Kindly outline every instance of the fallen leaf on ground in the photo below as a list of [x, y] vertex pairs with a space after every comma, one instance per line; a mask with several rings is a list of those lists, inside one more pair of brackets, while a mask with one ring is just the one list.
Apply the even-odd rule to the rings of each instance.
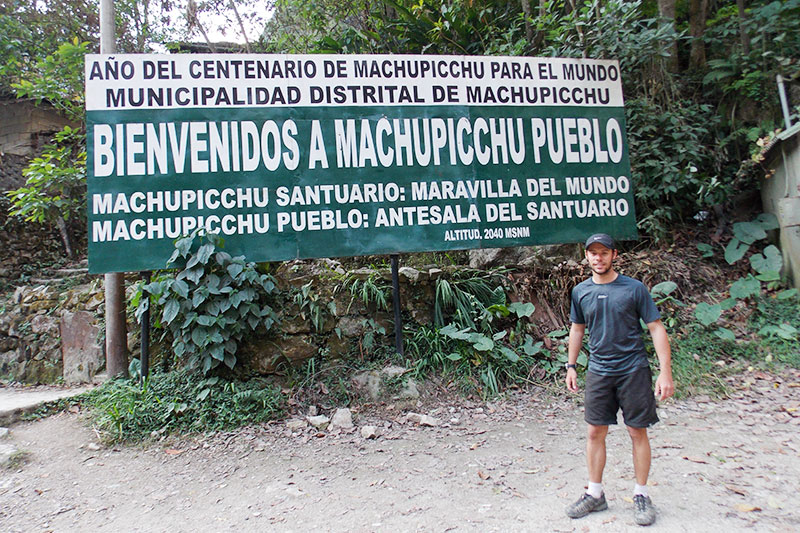
[[747, 504], [737, 504], [733, 507], [738, 511], [743, 512], [757, 512], [762, 510], [761, 508], [753, 505]]
[[733, 485], [726, 485], [726, 488], [731, 491], [735, 493], [743, 496], [747, 496], [747, 491], [740, 487]]
[[688, 456], [684, 456], [683, 459], [693, 462], [703, 464], [708, 464], [708, 462], [704, 459], [700, 457]]
[[483, 480], [488, 480], [491, 476], [488, 474], [484, 473], [484, 472], [479, 470], [478, 472], [478, 476]]
[[166, 449], [165, 452], [166, 454], [176, 456], [181, 454], [185, 451], [184, 450], [172, 449]]

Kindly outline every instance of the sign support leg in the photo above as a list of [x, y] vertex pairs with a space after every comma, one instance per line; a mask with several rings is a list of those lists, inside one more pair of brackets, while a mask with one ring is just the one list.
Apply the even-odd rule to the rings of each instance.
[[395, 326], [395, 342], [396, 354], [403, 356], [404, 352], [402, 332], [402, 324], [400, 300], [399, 277], [399, 254], [391, 254], [391, 268], [393, 292], [394, 328]]
[[[149, 346], [150, 324], [150, 310], [149, 305], [142, 315], [141, 330], [141, 355], [140, 381], [143, 385], [149, 374]], [[149, 283], [151, 278], [151, 271], [144, 271], [141, 276], [145, 283]], [[149, 293], [143, 289], [141, 298], [149, 298]]]

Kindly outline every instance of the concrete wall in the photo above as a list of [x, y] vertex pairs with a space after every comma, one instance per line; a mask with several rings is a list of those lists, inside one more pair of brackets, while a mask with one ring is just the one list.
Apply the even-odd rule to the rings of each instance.
[[774, 142], [764, 152], [764, 163], [774, 173], [762, 182], [762, 200], [765, 212], [775, 214], [780, 224], [780, 245], [784, 262], [784, 273], [791, 277], [795, 287], [800, 287], [800, 123], [778, 135]]
[[47, 143], [52, 134], [60, 130], [66, 125], [75, 125], [60, 115], [49, 104], [43, 103], [37, 106], [30, 100], [6, 100], [0, 102], [0, 154], [11, 154], [25, 156], [33, 156], [42, 145]]

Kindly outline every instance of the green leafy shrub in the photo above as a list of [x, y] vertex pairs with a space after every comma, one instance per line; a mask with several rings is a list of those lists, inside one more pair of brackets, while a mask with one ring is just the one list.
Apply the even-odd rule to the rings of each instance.
[[795, 368], [800, 367], [800, 300], [795, 293], [783, 298], [762, 297], [757, 300], [756, 311], [750, 318], [750, 328], [756, 331], [761, 338], [763, 349], [766, 353], [763, 359], [768, 363], [779, 363], [789, 365]]
[[23, 172], [26, 182], [24, 186], [6, 193], [12, 203], [11, 215], [22, 217], [26, 222], [58, 226], [67, 255], [72, 257], [74, 253], [72, 227], [84, 227], [86, 198], [86, 164], [85, 135], [77, 129], [66, 126], [54, 136], [54, 144], [45, 146], [42, 155], [31, 160]]
[[112, 380], [88, 393], [82, 402], [91, 408], [94, 421], [110, 441], [142, 441], [152, 436], [178, 432], [201, 432], [227, 429], [245, 425], [262, 423], [279, 417], [283, 412], [285, 400], [278, 387], [259, 380], [250, 380], [246, 382], [230, 381], [216, 377], [206, 378], [183, 370], [167, 373], [153, 373], [143, 386], [133, 381], [121, 379]]
[[713, 132], [717, 120], [710, 106], [685, 102], [668, 110], [662, 110], [644, 100], [626, 101], [626, 111], [632, 176], [635, 186], [635, 194], [638, 224], [642, 230], [658, 239], [664, 239], [670, 235], [670, 227], [695, 215], [698, 210], [724, 202], [730, 191], [708, 171], [714, 168], [714, 155], [708, 147], [713, 145]]
[[[176, 240], [175, 250], [166, 266], [180, 269], [175, 275], [165, 274], [149, 284], [141, 284], [135, 302], [137, 319], [152, 304], [160, 313], [156, 327], [162, 327], [171, 335], [173, 352], [177, 358], [186, 360], [190, 368], [200, 368], [205, 374], [222, 364], [233, 370], [237, 361], [236, 354], [239, 344], [248, 332], [269, 331], [277, 318], [267, 299], [276, 289], [272, 276], [259, 273], [254, 263], [248, 263], [243, 256], [233, 257], [220, 249], [224, 240], [218, 235], [196, 233]], [[149, 294], [150, 298], [141, 298], [142, 290]]]
[[[506, 305], [505, 296], [500, 286], [498, 291], [490, 291], [498, 301], [502, 295], [502, 301], [480, 309], [473, 322], [465, 326], [453, 322], [441, 328], [422, 327], [413, 332], [406, 342], [406, 355], [415, 376], [423, 376], [434, 371], [452, 375], [468, 388], [476, 389], [485, 397], [496, 395], [508, 386], [528, 381], [532, 367], [548, 359], [540, 357], [544, 353], [541, 342], [534, 343], [532, 337], [524, 332], [524, 320], [534, 312], [534, 304], [517, 302]], [[455, 317], [465, 317], [456, 310]]]

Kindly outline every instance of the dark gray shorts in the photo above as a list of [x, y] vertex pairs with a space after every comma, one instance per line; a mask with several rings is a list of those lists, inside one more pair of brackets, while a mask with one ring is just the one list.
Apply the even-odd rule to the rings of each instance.
[[625, 425], [635, 428], [647, 428], [659, 421], [656, 411], [656, 403], [652, 383], [652, 374], [649, 367], [642, 367], [628, 374], [617, 376], [604, 376], [587, 371], [586, 375], [585, 396], [585, 421], [592, 425], [603, 426], [617, 424], [617, 410], [622, 409]]

